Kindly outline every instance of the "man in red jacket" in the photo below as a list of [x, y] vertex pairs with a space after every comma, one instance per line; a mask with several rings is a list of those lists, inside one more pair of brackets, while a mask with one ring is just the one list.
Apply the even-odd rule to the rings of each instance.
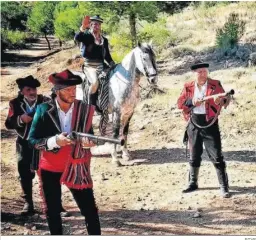
[[224, 93], [224, 90], [220, 82], [221, 81], [210, 79], [208, 76], [208, 70], [209, 64], [205, 63], [199, 63], [191, 66], [191, 70], [197, 74], [197, 79], [188, 83], [185, 83], [184, 88], [177, 102], [178, 108], [183, 110], [184, 118], [188, 123], [186, 131], [187, 131], [190, 153], [190, 157], [189, 186], [182, 192], [187, 193], [198, 189], [198, 176], [201, 163], [201, 156], [203, 152], [203, 143], [210, 159], [213, 163], [216, 169], [221, 191], [221, 195], [225, 198], [230, 197], [228, 181], [228, 177], [226, 171], [226, 164], [222, 155], [220, 131], [217, 118], [222, 106], [228, 106], [230, 99], [228, 98], [214, 98], [206, 101], [202, 101], [203, 97], [217, 94]]

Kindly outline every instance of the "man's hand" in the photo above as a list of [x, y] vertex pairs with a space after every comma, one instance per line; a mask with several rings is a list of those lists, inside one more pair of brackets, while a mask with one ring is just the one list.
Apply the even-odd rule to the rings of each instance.
[[56, 136], [56, 143], [61, 147], [69, 145], [74, 144], [74, 140], [73, 142], [70, 138], [67, 137], [68, 133], [66, 132], [62, 132], [62, 133]]
[[83, 148], [90, 148], [96, 146], [94, 143], [87, 138], [85, 137], [84, 136], [81, 140]]
[[214, 101], [216, 105], [219, 105], [221, 102], [221, 98], [219, 97], [214, 97]]
[[23, 123], [27, 123], [31, 122], [33, 118], [27, 115], [28, 114], [23, 114], [23, 116], [22, 114], [20, 118]]
[[201, 99], [193, 99], [192, 101], [193, 105], [197, 107], [201, 105], [203, 102]]
[[89, 29], [90, 23], [90, 16], [85, 16], [82, 22], [82, 26], [80, 28], [81, 31], [85, 31], [88, 27]]

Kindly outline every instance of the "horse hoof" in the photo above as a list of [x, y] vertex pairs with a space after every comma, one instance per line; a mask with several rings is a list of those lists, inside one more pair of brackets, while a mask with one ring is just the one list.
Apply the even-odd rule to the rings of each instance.
[[124, 161], [128, 161], [132, 159], [130, 155], [124, 154], [123, 153], [122, 158]]

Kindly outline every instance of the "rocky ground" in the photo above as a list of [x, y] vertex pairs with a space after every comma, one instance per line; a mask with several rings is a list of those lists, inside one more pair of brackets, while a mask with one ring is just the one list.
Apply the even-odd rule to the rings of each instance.
[[[159, 87], [165, 90], [165, 94], [148, 99], [143, 99], [138, 106], [131, 123], [131, 133], [129, 137], [129, 147], [133, 159], [145, 159], [149, 160], [133, 166], [114, 167], [108, 154], [94, 156], [92, 160], [92, 177], [94, 181], [94, 190], [100, 216], [103, 235], [236, 235], [256, 235], [256, 177], [255, 116], [252, 111], [253, 104], [255, 107], [255, 88], [254, 69], [237, 68], [216, 70], [213, 74], [227, 80], [223, 84], [229, 88], [239, 89], [238, 93], [246, 93], [246, 96], [239, 95], [234, 103], [224, 113], [221, 123], [224, 155], [227, 162], [232, 198], [224, 199], [220, 198], [216, 174], [213, 166], [204, 154], [204, 160], [200, 170], [199, 183], [200, 189], [190, 194], [180, 193], [187, 183], [187, 176], [188, 164], [185, 157], [185, 149], [181, 142], [185, 125], [182, 117], [175, 104], [183, 83], [192, 76], [184, 72], [175, 73], [175, 67], [168, 65], [168, 69], [159, 76]], [[21, 217], [20, 212], [24, 203], [21, 197], [21, 191], [17, 177], [15, 149], [15, 132], [5, 130], [4, 122], [8, 109], [8, 101], [17, 94], [15, 79], [20, 75], [33, 74], [39, 78], [43, 84], [39, 91], [45, 94], [49, 93], [50, 88], [46, 80], [48, 75], [54, 71], [60, 71], [65, 67], [78, 68], [79, 61], [66, 61], [78, 53], [76, 48], [59, 52], [25, 66], [17, 64], [12, 69], [11, 64], [4, 65], [6, 74], [2, 75], [1, 131], [1, 152], [2, 156], [1, 167], [1, 223], [2, 235], [49, 235], [45, 218], [41, 211], [41, 199], [39, 193], [39, 185], [37, 177], [34, 182], [34, 198], [38, 213], [31, 217]], [[63, 200], [65, 208], [70, 212], [71, 216], [63, 219], [64, 233], [68, 235], [81, 235], [86, 234], [84, 222], [67, 188], [63, 186]], [[142, 87], [145, 87], [146, 80], [142, 78]], [[43, 52], [38, 52], [37, 56], [41, 56]], [[45, 50], [44, 55], [51, 53]], [[228, 80], [232, 73], [232, 80]], [[19, 71], [14, 70], [19, 66]], [[242, 113], [237, 112], [237, 107]]]

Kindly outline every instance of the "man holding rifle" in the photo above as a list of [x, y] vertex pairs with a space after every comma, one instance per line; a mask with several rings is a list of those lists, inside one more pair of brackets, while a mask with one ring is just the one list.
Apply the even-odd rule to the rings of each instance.
[[[226, 164], [223, 157], [222, 152], [220, 132], [218, 122], [218, 116], [222, 106], [227, 107], [230, 101], [230, 97], [226, 95], [220, 81], [211, 79], [208, 76], [208, 71], [209, 63], [199, 63], [191, 66], [191, 70], [197, 75], [196, 81], [186, 83], [177, 103], [178, 104], [178, 108], [183, 110], [184, 118], [188, 123], [184, 140], [188, 141], [190, 152], [189, 186], [182, 192], [186, 193], [194, 191], [198, 188], [198, 176], [201, 163], [201, 156], [203, 152], [203, 143], [210, 159], [213, 163], [216, 170], [221, 190], [221, 194], [225, 199], [230, 197], [228, 181], [228, 177], [226, 171]], [[226, 97], [220, 97], [221, 94]], [[216, 96], [209, 97], [209, 96], [214, 95]]]
[[85, 104], [81, 101], [75, 100], [76, 92], [76, 85], [81, 84], [82, 80], [79, 76], [75, 75], [68, 70], [62, 72], [50, 75], [49, 80], [54, 86], [52, 100], [39, 106], [34, 117], [29, 135], [29, 142], [35, 149], [41, 151], [39, 162], [34, 162], [34, 168], [38, 169], [38, 173], [41, 181], [42, 194], [44, 198], [45, 208], [49, 228], [52, 235], [60, 235], [63, 233], [60, 213], [61, 209], [61, 184], [63, 183], [68, 186], [82, 214], [85, 218], [85, 223], [89, 235], [100, 235], [101, 231], [98, 213], [92, 189], [93, 185], [90, 173], [90, 162], [91, 158], [90, 147], [95, 145], [87, 138], [80, 139], [76, 142], [67, 136], [73, 131], [85, 133], [93, 133], [91, 125], [94, 109], [94, 107]]

